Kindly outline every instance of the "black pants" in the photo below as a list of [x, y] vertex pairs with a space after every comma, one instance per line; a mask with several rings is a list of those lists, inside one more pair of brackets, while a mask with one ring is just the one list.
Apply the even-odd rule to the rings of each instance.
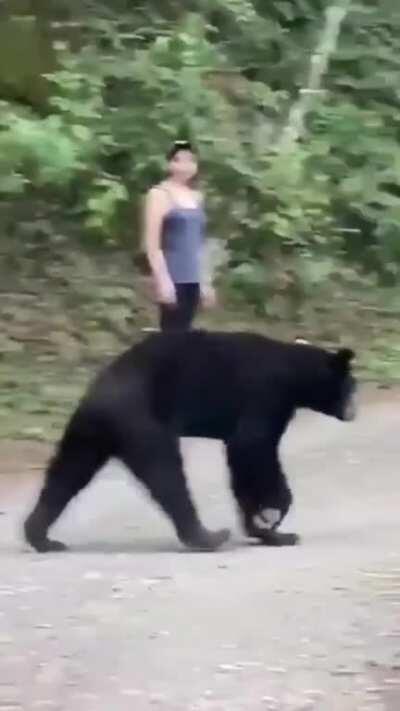
[[182, 331], [189, 330], [196, 313], [199, 304], [200, 288], [198, 283], [175, 284], [177, 303], [173, 305], [160, 304], [160, 327], [162, 331]]

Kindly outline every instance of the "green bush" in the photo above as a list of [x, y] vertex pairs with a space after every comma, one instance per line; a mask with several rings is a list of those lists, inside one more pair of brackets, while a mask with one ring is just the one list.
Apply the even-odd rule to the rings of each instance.
[[54, 213], [64, 216], [85, 235], [108, 242], [128, 239], [137, 246], [140, 198], [149, 185], [162, 175], [165, 153], [172, 140], [180, 136], [191, 137], [199, 147], [202, 162], [201, 177], [208, 199], [211, 233], [228, 242], [231, 283], [262, 311], [271, 293], [289, 293], [296, 302], [306, 298], [320, 285], [344, 275], [358, 283], [365, 273], [376, 273], [385, 284], [398, 280], [400, 264], [399, 116], [397, 90], [399, 71], [397, 52], [400, 30], [400, 17], [388, 2], [378, 9], [370, 3], [354, 6], [345, 18], [335, 51], [331, 52], [319, 92], [306, 110], [304, 132], [283, 154], [280, 141], [293, 109], [307, 85], [310, 62], [324, 28], [326, 4], [311, 0], [267, 3], [247, 0], [209, 2], [198, 0], [178, 12], [175, 4], [151, 2], [117, 17], [111, 3], [93, 3], [87, 14], [81, 9], [82, 34], [80, 52], [71, 52], [66, 43], [55, 42], [59, 69], [47, 78], [52, 88], [49, 115], [42, 116], [3, 102], [0, 115], [0, 196], [15, 207], [20, 200], [46, 200]]

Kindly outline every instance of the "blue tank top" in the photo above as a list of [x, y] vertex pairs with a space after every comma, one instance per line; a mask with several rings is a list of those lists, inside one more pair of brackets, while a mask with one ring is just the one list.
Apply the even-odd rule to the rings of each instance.
[[201, 259], [205, 232], [206, 216], [202, 206], [189, 208], [173, 205], [164, 218], [162, 229], [162, 239], [161, 243], [162, 249], [169, 273], [173, 282], [177, 284], [190, 283], [199, 283], [201, 276]]

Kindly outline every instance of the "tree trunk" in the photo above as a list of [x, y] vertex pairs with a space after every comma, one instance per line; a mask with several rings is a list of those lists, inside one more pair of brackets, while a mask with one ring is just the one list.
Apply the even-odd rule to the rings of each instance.
[[329, 66], [330, 59], [336, 50], [342, 24], [350, 10], [351, 0], [342, 0], [342, 2], [330, 5], [325, 12], [325, 23], [315, 51], [311, 58], [307, 86], [300, 90], [300, 96], [290, 110], [287, 124], [284, 129], [279, 144], [280, 151], [284, 152], [291, 149], [296, 142], [304, 135], [305, 129], [304, 125], [306, 117], [314, 102], [315, 97], [323, 92], [322, 83], [325, 74]]

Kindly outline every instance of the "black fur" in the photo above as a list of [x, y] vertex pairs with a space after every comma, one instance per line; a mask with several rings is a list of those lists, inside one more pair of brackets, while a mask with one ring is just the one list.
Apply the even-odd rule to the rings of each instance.
[[[99, 375], [75, 411], [47, 470], [45, 483], [36, 506], [25, 523], [26, 538], [37, 551], [60, 550], [64, 545], [47, 538], [48, 529], [56, 520], [70, 500], [88, 484], [97, 471], [111, 457], [118, 457], [147, 488], [154, 499], [170, 518], [181, 541], [194, 549], [214, 550], [228, 538], [229, 532], [224, 529], [213, 533], [202, 526], [189, 493], [179, 451], [178, 436], [196, 436], [221, 439], [226, 443], [232, 488], [247, 534], [269, 545], [288, 545], [297, 542], [297, 535], [279, 533], [276, 528], [291, 506], [292, 496], [278, 457], [279, 442], [296, 409], [306, 407], [344, 420], [355, 384], [349, 368], [354, 353], [346, 349], [331, 353], [310, 345], [286, 344], [248, 333], [214, 333], [193, 331], [188, 333], [162, 333], [151, 336], [119, 357]], [[268, 530], [256, 523], [258, 515], [268, 508], [280, 510], [280, 520]]]

